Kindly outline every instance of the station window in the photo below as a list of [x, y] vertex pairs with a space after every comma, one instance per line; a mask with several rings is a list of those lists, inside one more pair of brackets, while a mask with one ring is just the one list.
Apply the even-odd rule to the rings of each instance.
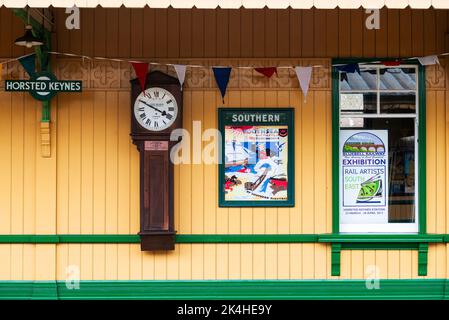
[[[338, 184], [338, 233], [419, 233], [419, 180], [420, 153], [419, 148], [420, 139], [419, 75], [421, 71], [418, 65], [404, 65], [389, 67], [382, 65], [368, 64], [360, 67], [360, 72], [346, 73], [334, 69], [334, 81], [338, 82], [338, 94], [334, 99], [334, 111], [338, 116], [338, 133], [334, 129], [334, 134], [338, 135], [338, 156], [336, 156], [337, 149], [334, 145], [334, 161], [338, 161], [338, 177], [334, 175], [334, 183]], [[333, 87], [337, 89], [335, 82]]]

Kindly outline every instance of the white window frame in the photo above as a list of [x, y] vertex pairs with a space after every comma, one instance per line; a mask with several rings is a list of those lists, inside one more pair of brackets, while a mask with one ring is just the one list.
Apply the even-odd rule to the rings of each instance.
[[[414, 118], [415, 128], [415, 139], [414, 147], [415, 157], [414, 165], [415, 183], [414, 205], [415, 223], [397, 223], [375, 224], [355, 224], [341, 223], [341, 216], [342, 212], [340, 210], [340, 218], [339, 229], [340, 233], [377, 233], [379, 234], [392, 233], [396, 234], [401, 233], [418, 233], [419, 229], [419, 198], [417, 194], [418, 190], [419, 176], [419, 172], [418, 168], [419, 158], [418, 138], [419, 134], [419, 68], [417, 65], [403, 64], [392, 67], [381, 65], [371, 64], [360, 68], [362, 72], [363, 69], [377, 69], [377, 88], [368, 90], [341, 90], [340, 74], [339, 73], [338, 89], [339, 101], [341, 101], [341, 93], [377, 93], [377, 113], [342, 113], [340, 106], [338, 106], [339, 114], [339, 139], [340, 141], [341, 123], [341, 118]], [[416, 85], [415, 90], [380, 90], [380, 69], [390, 69], [392, 68], [411, 68], [415, 69], [415, 75]], [[380, 112], [380, 99], [381, 93], [415, 93], [415, 113], [391, 114]], [[342, 187], [340, 184], [339, 191], [339, 207], [341, 206], [342, 200]], [[339, 151], [339, 163], [341, 163], [341, 154]], [[341, 176], [341, 165], [339, 169]]]

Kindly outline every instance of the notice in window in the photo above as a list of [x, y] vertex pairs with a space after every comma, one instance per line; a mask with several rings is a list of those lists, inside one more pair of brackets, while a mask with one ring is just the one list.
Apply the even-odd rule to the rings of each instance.
[[387, 200], [388, 192], [388, 130], [342, 130], [340, 133], [340, 143], [341, 161], [340, 172], [341, 190], [340, 195], [342, 200], [340, 209], [341, 219], [341, 223], [359, 224], [382, 223], [388, 223], [388, 204]]

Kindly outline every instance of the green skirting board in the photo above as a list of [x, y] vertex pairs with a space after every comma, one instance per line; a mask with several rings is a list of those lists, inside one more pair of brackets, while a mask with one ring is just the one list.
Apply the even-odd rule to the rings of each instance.
[[318, 299], [335, 300], [343, 299], [366, 300], [371, 299], [382, 300], [399, 299], [438, 300], [447, 299], [449, 294], [448, 285], [449, 279], [386, 279], [378, 281], [378, 289], [367, 289], [376, 287], [371, 281], [359, 280], [232, 280], [176, 281], [82, 281], [78, 283], [59, 281], [0, 281], [0, 299], [59, 299], [63, 300], [84, 299], [94, 300], [125, 299], [143, 299], [158, 300], [162, 299], [179, 300], [192, 300], [196, 299], [205, 300], [248, 299], [266, 300]]

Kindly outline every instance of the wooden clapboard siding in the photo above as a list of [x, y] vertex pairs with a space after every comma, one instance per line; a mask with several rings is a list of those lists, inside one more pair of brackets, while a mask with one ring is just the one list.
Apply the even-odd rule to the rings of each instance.
[[[447, 10], [381, 9], [380, 30], [369, 30], [365, 28], [366, 13], [362, 10], [297, 10], [241, 9], [237, 10], [221, 9], [212, 10], [188, 9], [127, 9], [97, 8], [93, 9], [81, 9], [81, 30], [69, 30], [65, 28], [66, 9], [54, 9], [55, 25], [54, 50], [91, 56], [132, 58], [212, 58], [263, 57], [272, 58], [305, 57], [386, 57], [426, 55], [443, 52], [448, 49], [446, 33], [447, 27]], [[14, 39], [23, 34], [23, 23], [7, 8], [0, 8], [0, 40], [2, 44], [0, 51], [0, 58], [18, 56], [28, 51], [13, 44]]]
[[[138, 229], [138, 220], [134, 219], [130, 226], [131, 217], [136, 215], [137, 205], [132, 205], [137, 187], [138, 177], [132, 178], [128, 171], [138, 172], [137, 150], [128, 137], [129, 129], [129, 94], [125, 92], [87, 92], [80, 94], [60, 96], [56, 107], [58, 114], [57, 123], [58, 233], [86, 234], [95, 233], [135, 233]], [[312, 150], [317, 163], [305, 153], [296, 152], [304, 158], [297, 171], [309, 174], [306, 179], [295, 178], [305, 185], [317, 185], [313, 188], [303, 187], [299, 197], [303, 199], [301, 207], [308, 215], [303, 217], [303, 226], [300, 233], [318, 233], [329, 232], [330, 225], [325, 223], [330, 206], [330, 194], [321, 192], [326, 184], [326, 177], [330, 170], [330, 161], [325, 166], [325, 160], [330, 148], [330, 121], [321, 121], [330, 117], [330, 112], [325, 106], [330, 100], [330, 93], [325, 91], [312, 92], [305, 104], [297, 91], [266, 91], [258, 92], [230, 90], [226, 99], [229, 106], [241, 106], [264, 105], [268, 107], [296, 107], [304, 126], [298, 125], [297, 131], [304, 148]], [[180, 174], [179, 187], [176, 198], [178, 205], [176, 212], [179, 232], [196, 234], [211, 233], [242, 233], [242, 229], [256, 233], [290, 233], [290, 221], [289, 212], [295, 214], [296, 209], [229, 209], [216, 207], [216, 185], [203, 173], [207, 171], [216, 176], [214, 164], [183, 164], [176, 167]], [[195, 131], [194, 125], [216, 127], [216, 107], [221, 99], [214, 89], [204, 91], [186, 90], [184, 94], [184, 127], [194, 135], [203, 131]], [[253, 231], [253, 220], [245, 217], [241, 210], [253, 217], [253, 210], [262, 210], [266, 220], [261, 222], [259, 216], [254, 217], [262, 227]], [[192, 150], [200, 149], [192, 141], [190, 153], [193, 161], [201, 161]], [[222, 223], [205, 222], [211, 219], [208, 215], [216, 210], [215, 220], [224, 219]], [[316, 212], [315, 221], [310, 219], [310, 212]], [[222, 217], [221, 212], [230, 215]], [[245, 103], [240, 102], [243, 95]], [[312, 103], [316, 99], [316, 108]]]
[[[241, 9], [237, 10], [219, 9], [214, 10], [186, 9], [130, 9], [126, 8], [114, 9], [94, 8], [96, 9], [81, 9], [81, 30], [68, 30], [65, 26], [66, 13], [64, 9], [54, 9], [56, 34], [52, 49], [64, 52], [108, 57], [159, 58], [266, 57], [313, 57], [408, 56], [432, 54], [447, 50], [447, 40], [445, 34], [447, 27], [447, 10], [395, 10], [381, 9], [381, 30], [367, 30], [364, 25], [367, 16], [363, 10], [297, 10]], [[13, 57], [29, 52], [13, 44], [14, 39], [23, 34], [23, 23], [7, 8], [0, 8], [0, 18], [1, 40], [0, 57]]]
[[[136, 233], [138, 229], [138, 199], [138, 152], [129, 139], [129, 92], [87, 91], [81, 94], [60, 95], [57, 101], [56, 133], [57, 139], [57, 219], [58, 233], [86, 234], [95, 233], [122, 234]], [[280, 90], [229, 90], [224, 106], [237, 106], [294, 107], [296, 112], [297, 162], [298, 205], [294, 208], [244, 208], [217, 208], [216, 166], [212, 164], [183, 164], [175, 167], [177, 185], [175, 195], [177, 229], [179, 233], [209, 234], [218, 233], [330, 233], [330, 178], [330, 162], [328, 158], [331, 146], [330, 114], [330, 90], [311, 91], [306, 102], [299, 91], [290, 89]], [[291, 278], [299, 263], [301, 272], [294, 276], [301, 278], [327, 278], [329, 272], [327, 246], [322, 244], [289, 245], [285, 244], [258, 244], [178, 245], [174, 253], [141, 253], [136, 245], [72, 245], [57, 245], [57, 273], [60, 280], [65, 277], [67, 266], [74, 265], [82, 266], [82, 277], [88, 279], [190, 279]], [[184, 127], [195, 135], [194, 121], [200, 121], [203, 129], [216, 127], [217, 108], [221, 100], [215, 89], [184, 91]], [[191, 144], [191, 156], [197, 147]], [[309, 150], [308, 154], [299, 150]]]
[[[78, 96], [62, 95], [58, 98], [57, 110], [58, 208], [58, 229], [59, 233], [112, 233], [135, 233], [138, 229], [137, 223], [127, 228], [127, 219], [138, 214], [135, 197], [129, 192], [119, 192], [114, 181], [122, 179], [121, 188], [138, 189], [138, 178], [126, 172], [137, 171], [138, 163], [135, 148], [127, 137], [120, 137], [119, 133], [129, 130], [128, 92], [113, 93], [88, 91]], [[312, 91], [306, 102], [297, 90], [272, 90], [262, 91], [230, 90], [225, 105], [239, 106], [258, 105], [270, 107], [294, 106], [299, 120], [296, 129], [299, 150], [311, 150], [312, 161], [303, 152], [297, 151], [298, 207], [290, 209], [228, 209], [216, 207], [216, 187], [214, 181], [205, 178], [205, 172], [216, 173], [213, 165], [177, 165], [181, 178], [176, 196], [178, 207], [176, 213], [179, 233], [290, 233], [319, 233], [330, 232], [330, 199], [329, 186], [330, 161], [326, 157], [330, 151], [330, 102], [330, 91]], [[68, 265], [80, 266], [82, 279], [236, 279], [329, 278], [330, 258], [327, 245], [321, 244], [242, 244], [177, 245], [176, 251], [167, 253], [141, 253], [138, 245], [64, 244], [57, 246], [57, 279], [65, 279]], [[380, 252], [364, 251], [344, 251], [342, 255], [342, 278], [364, 278], [366, 265], [379, 265], [382, 278], [417, 277], [412, 268], [418, 262], [414, 252], [384, 251]], [[216, 107], [221, 99], [214, 90], [197, 91], [185, 90], [185, 127], [192, 128], [192, 120], [204, 120], [204, 127], [216, 127]], [[21, 279], [25, 270], [19, 275], [12, 272], [14, 264], [23, 263], [15, 257], [23, 250], [21, 245], [2, 246], [6, 263], [0, 274]], [[429, 267], [436, 273], [441, 264], [437, 264], [435, 252], [429, 256]], [[203, 184], [202, 192], [192, 192], [198, 184]], [[125, 170], [119, 168], [121, 162], [130, 164]], [[119, 203], [129, 203], [119, 210]], [[437, 255], [444, 261], [444, 251]], [[119, 225], [115, 218], [125, 221]], [[96, 180], [94, 171], [99, 171]], [[212, 186], [209, 191], [205, 184]], [[88, 190], [94, 190], [93, 196]]]
[[[53, 49], [63, 52], [109, 57], [136, 58], [206, 58], [221, 57], [225, 58], [240, 57], [299, 57], [410, 56], [432, 54], [446, 50], [447, 10], [414, 10], [410, 9], [396, 10], [381, 9], [381, 30], [367, 30], [364, 25], [367, 16], [364, 10], [297, 10], [241, 9], [237, 10], [221, 9], [212, 10], [188, 9], [130, 9], [126, 8], [114, 9], [94, 8], [96, 9], [81, 9], [81, 30], [66, 30], [65, 25], [66, 14], [64, 9], [54, 9], [56, 34]], [[23, 34], [23, 23], [6, 8], [0, 8], [0, 40], [3, 45], [0, 49], [0, 57], [13, 57], [25, 53], [24, 49], [13, 45], [13, 40]]]
[[[39, 126], [40, 105], [26, 94], [0, 92], [0, 181], [0, 234], [135, 234], [139, 228], [139, 181], [138, 152], [129, 137], [129, 93], [127, 89], [90, 88], [79, 94], [60, 94], [52, 103], [52, 159], [40, 158]], [[81, 9], [81, 31], [65, 30], [65, 10], [55, 9], [56, 42], [53, 49], [63, 52], [119, 58], [197, 59], [206, 62], [211, 58], [220, 58], [221, 63], [231, 63], [233, 58], [246, 58], [251, 61], [266, 57], [275, 64], [282, 58], [315, 57], [373, 57], [423, 55], [446, 51], [447, 11], [427, 10], [381, 10], [381, 30], [371, 31], [363, 27], [365, 13], [360, 10], [250, 10], [104, 9]], [[306, 101], [297, 88], [246, 88], [229, 88], [224, 107], [295, 107], [295, 156], [296, 206], [292, 208], [217, 208], [217, 170], [214, 164], [183, 164], [175, 166], [175, 227], [180, 234], [246, 234], [331, 233], [331, 88], [310, 91]], [[66, 279], [68, 266], [80, 266], [81, 279], [312, 279], [335, 278], [330, 276], [330, 249], [326, 244], [178, 244], [172, 253], [141, 253], [138, 244], [82, 244], [38, 245], [26, 244], [0, 245], [0, 279]], [[431, 70], [434, 83], [427, 90], [427, 223], [429, 233], [448, 233], [449, 169], [449, 98], [443, 69]], [[378, 266], [381, 278], [417, 278], [417, 251], [364, 251], [342, 251], [341, 278], [365, 278], [368, 265]], [[201, 120], [202, 130], [217, 127], [217, 106], [221, 105], [221, 97], [213, 87], [184, 90], [184, 127], [192, 133], [194, 120]], [[0, 56], [1, 60], [22, 55], [24, 50], [11, 42], [23, 33], [23, 25], [8, 9], [0, 8]], [[448, 245], [430, 245], [428, 278], [449, 276]], [[104, 79], [111, 68], [99, 69]]]

